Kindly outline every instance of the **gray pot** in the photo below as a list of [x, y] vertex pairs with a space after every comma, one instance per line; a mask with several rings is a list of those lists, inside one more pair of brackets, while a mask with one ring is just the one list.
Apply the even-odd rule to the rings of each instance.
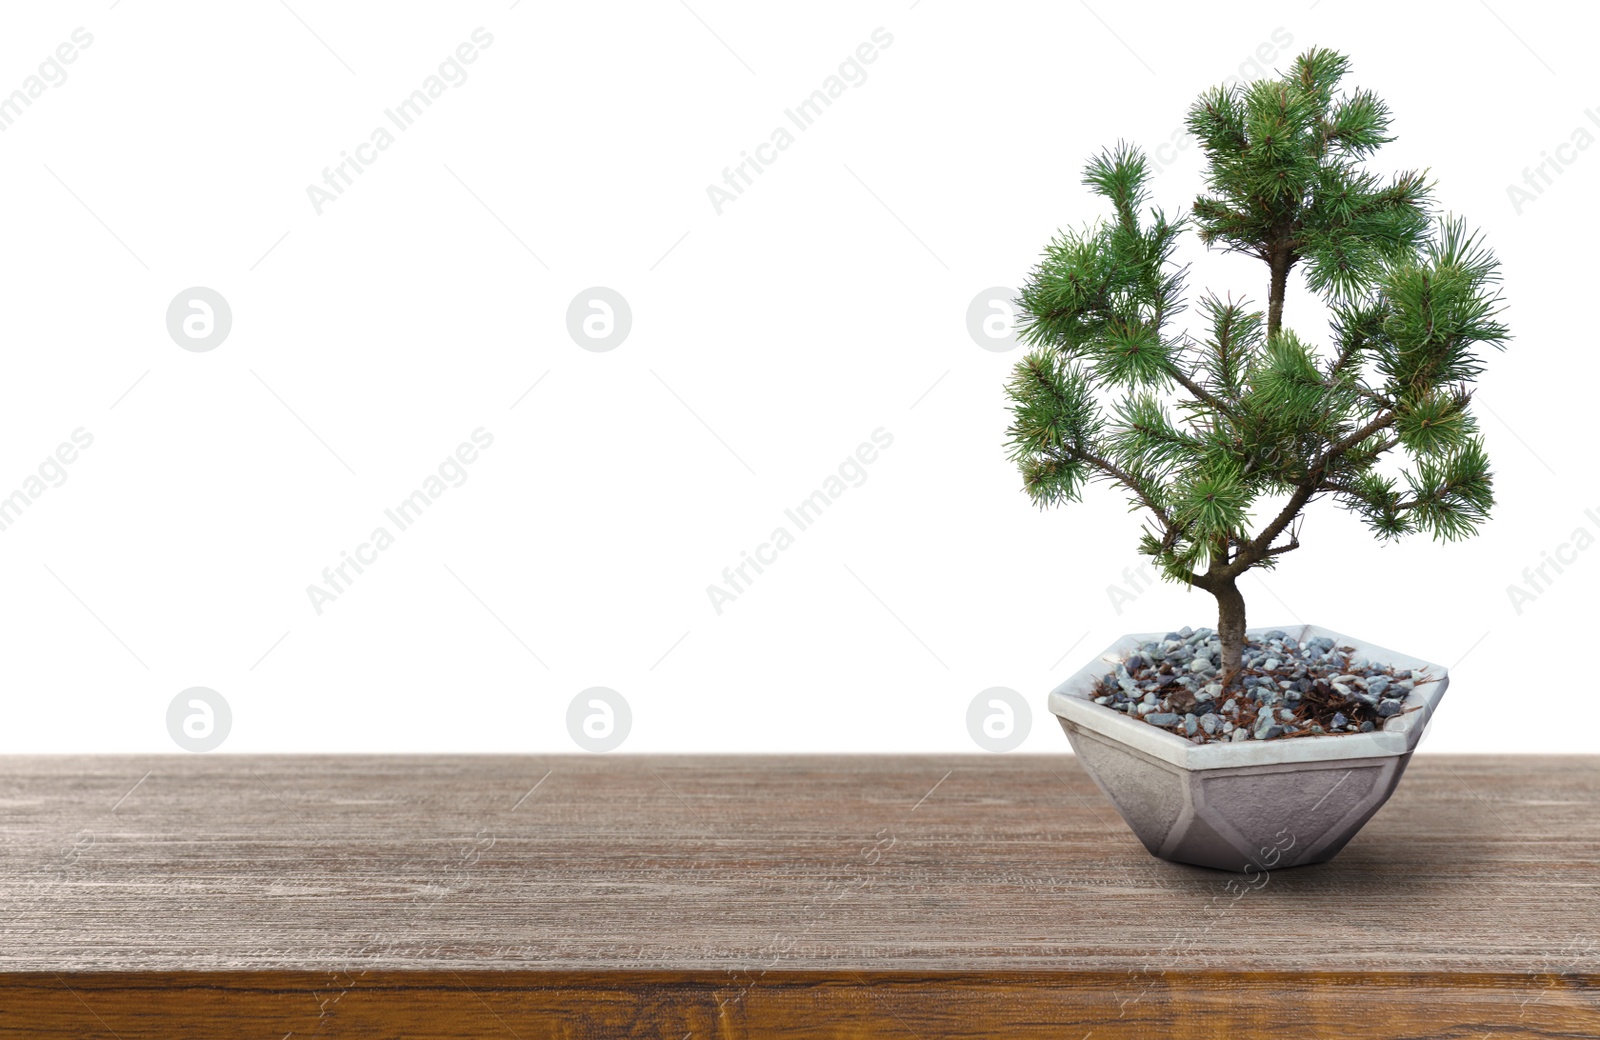
[[[1049, 708], [1060, 720], [1079, 760], [1149, 851], [1162, 859], [1239, 872], [1253, 872], [1325, 862], [1336, 854], [1391, 795], [1449, 682], [1446, 669], [1320, 627], [1280, 626], [1296, 641], [1325, 635], [1371, 661], [1430, 675], [1434, 680], [1416, 685], [1404, 702], [1404, 711], [1373, 732], [1197, 745], [1177, 735], [1092, 701], [1098, 676], [1147, 642], [1162, 640], [1163, 633], [1130, 634], [1117, 640], [1091, 663], [1050, 692]], [[1271, 629], [1250, 629], [1249, 636], [1258, 638]]]

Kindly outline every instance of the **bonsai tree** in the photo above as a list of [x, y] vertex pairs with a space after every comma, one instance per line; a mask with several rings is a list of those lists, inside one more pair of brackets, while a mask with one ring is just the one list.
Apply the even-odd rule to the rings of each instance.
[[[1339, 91], [1349, 61], [1328, 49], [1312, 49], [1279, 78], [1206, 91], [1190, 109], [1186, 123], [1204, 150], [1206, 187], [1187, 218], [1152, 209], [1143, 224], [1148, 168], [1140, 151], [1122, 143], [1088, 162], [1082, 183], [1111, 204], [1112, 218], [1055, 237], [1021, 291], [1019, 331], [1031, 350], [1011, 377], [1009, 446], [1029, 496], [1041, 507], [1079, 500], [1086, 482], [1099, 479], [1118, 486], [1147, 517], [1140, 547], [1166, 579], [1207, 590], [1216, 598], [1224, 683], [1239, 671], [1247, 621], [1239, 577], [1298, 548], [1304, 508], [1329, 495], [1386, 540], [1421, 531], [1443, 541], [1467, 537], [1485, 519], [1493, 501], [1491, 471], [1469, 406], [1484, 347], [1504, 348], [1497, 260], [1460, 221], [1433, 217], [1430, 186], [1418, 171], [1382, 179], [1362, 165], [1390, 136], [1388, 107], [1368, 90]], [[1255, 258], [1269, 269], [1266, 313], [1239, 299], [1201, 296], [1199, 339], [1172, 325], [1184, 308], [1185, 269], [1173, 259], [1180, 235], [1192, 224], [1202, 243]], [[1295, 270], [1332, 313], [1330, 334], [1323, 350], [1282, 325], [1285, 299]]]

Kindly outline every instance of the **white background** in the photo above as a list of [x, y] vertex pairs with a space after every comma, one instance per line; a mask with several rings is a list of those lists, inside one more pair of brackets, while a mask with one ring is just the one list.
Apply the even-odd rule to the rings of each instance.
[[[1582, 153], [1520, 214], [1506, 191], [1600, 109], [1593, 31], [1573, 5], [1228, 4], [962, 4], [937, 0], [771, 6], [700, 0], [621, 4], [170, 4], [123, 2], [9, 6], [0, 40], [0, 93], [16, 89], [79, 26], [94, 42], [0, 137], [4, 218], [0, 494], [11, 493], [79, 426], [95, 441], [0, 537], [5, 645], [0, 751], [174, 751], [165, 710], [179, 689], [214, 687], [234, 712], [224, 751], [572, 751], [564, 712], [579, 689], [607, 685], [632, 704], [628, 751], [971, 751], [966, 704], [991, 685], [1022, 690], [1036, 710], [1026, 751], [1067, 751], [1043, 694], [1121, 633], [1215, 623], [1210, 597], [1163, 584], [1114, 609], [1108, 590], [1136, 566], [1136, 517], [1102, 484], [1081, 504], [1041, 514], [1005, 458], [1003, 381], [1019, 354], [980, 350], [964, 323], [975, 293], [1020, 282], [1053, 232], [1100, 215], [1078, 178], [1086, 157], [1121, 137], [1149, 149], [1173, 143], [1188, 103], [1263, 49], [1277, 67], [1313, 43], [1343, 50], [1397, 116], [1379, 168], [1430, 167], [1441, 204], [1483, 229], [1504, 262], [1513, 343], [1482, 379], [1479, 410], [1498, 480], [1495, 517], [1474, 541], [1381, 545], [1330, 502], [1309, 509], [1300, 550], [1247, 592], [1253, 626], [1307, 620], [1452, 667], [1452, 686], [1424, 751], [1600, 751], [1594, 726], [1562, 724], [1552, 696], [1586, 704], [1600, 551], [1588, 550], [1518, 613], [1506, 590], [1581, 527], [1600, 535], [1600, 494], [1593, 486], [1593, 263], [1600, 146]], [[479, 426], [495, 443], [345, 594], [316, 614], [306, 592]], [[719, 616], [706, 592], [879, 426], [895, 439], [854, 487]], [[305, 191], [481, 25], [494, 43], [338, 200], [316, 213]], [[852, 87], [719, 216], [705, 192], [881, 26], [894, 38]], [[619, 290], [633, 307], [632, 334], [609, 354], [579, 350], [565, 329], [569, 301], [596, 284]], [[217, 289], [234, 311], [230, 336], [206, 354], [176, 347], [164, 323], [169, 301], [191, 285]], [[1192, 286], [1263, 298], [1266, 274], [1254, 261], [1206, 254], [1191, 236]], [[1197, 148], [1169, 149], [1153, 189], [1168, 212], [1188, 207], [1200, 186]], [[1285, 317], [1304, 337], [1325, 338], [1322, 313], [1297, 295]]]

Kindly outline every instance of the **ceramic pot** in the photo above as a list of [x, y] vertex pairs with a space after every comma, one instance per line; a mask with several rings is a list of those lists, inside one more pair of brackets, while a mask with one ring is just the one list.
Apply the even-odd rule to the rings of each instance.
[[[1097, 679], [1145, 643], [1164, 639], [1163, 632], [1123, 636], [1049, 694], [1049, 709], [1058, 717], [1079, 760], [1152, 855], [1172, 861], [1231, 871], [1251, 872], [1320, 863], [1334, 857], [1391, 795], [1449, 682], [1445, 668], [1316, 626], [1278, 626], [1300, 643], [1324, 635], [1369, 661], [1431, 677], [1408, 693], [1403, 711], [1372, 732], [1199, 744], [1095, 702]], [[1250, 629], [1247, 636], [1257, 639], [1270, 629]]]

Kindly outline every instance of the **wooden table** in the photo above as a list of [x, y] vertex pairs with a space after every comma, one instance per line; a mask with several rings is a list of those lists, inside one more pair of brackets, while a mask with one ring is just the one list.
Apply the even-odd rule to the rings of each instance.
[[1153, 860], [1069, 755], [1038, 757], [17, 757], [0, 760], [0, 1038], [441, 1038], [1032, 1037], [1068, 1040], [1138, 1037], [1594, 1037], [1600, 1029], [1600, 757], [1418, 757], [1392, 800], [1333, 863], [1249, 878]]

